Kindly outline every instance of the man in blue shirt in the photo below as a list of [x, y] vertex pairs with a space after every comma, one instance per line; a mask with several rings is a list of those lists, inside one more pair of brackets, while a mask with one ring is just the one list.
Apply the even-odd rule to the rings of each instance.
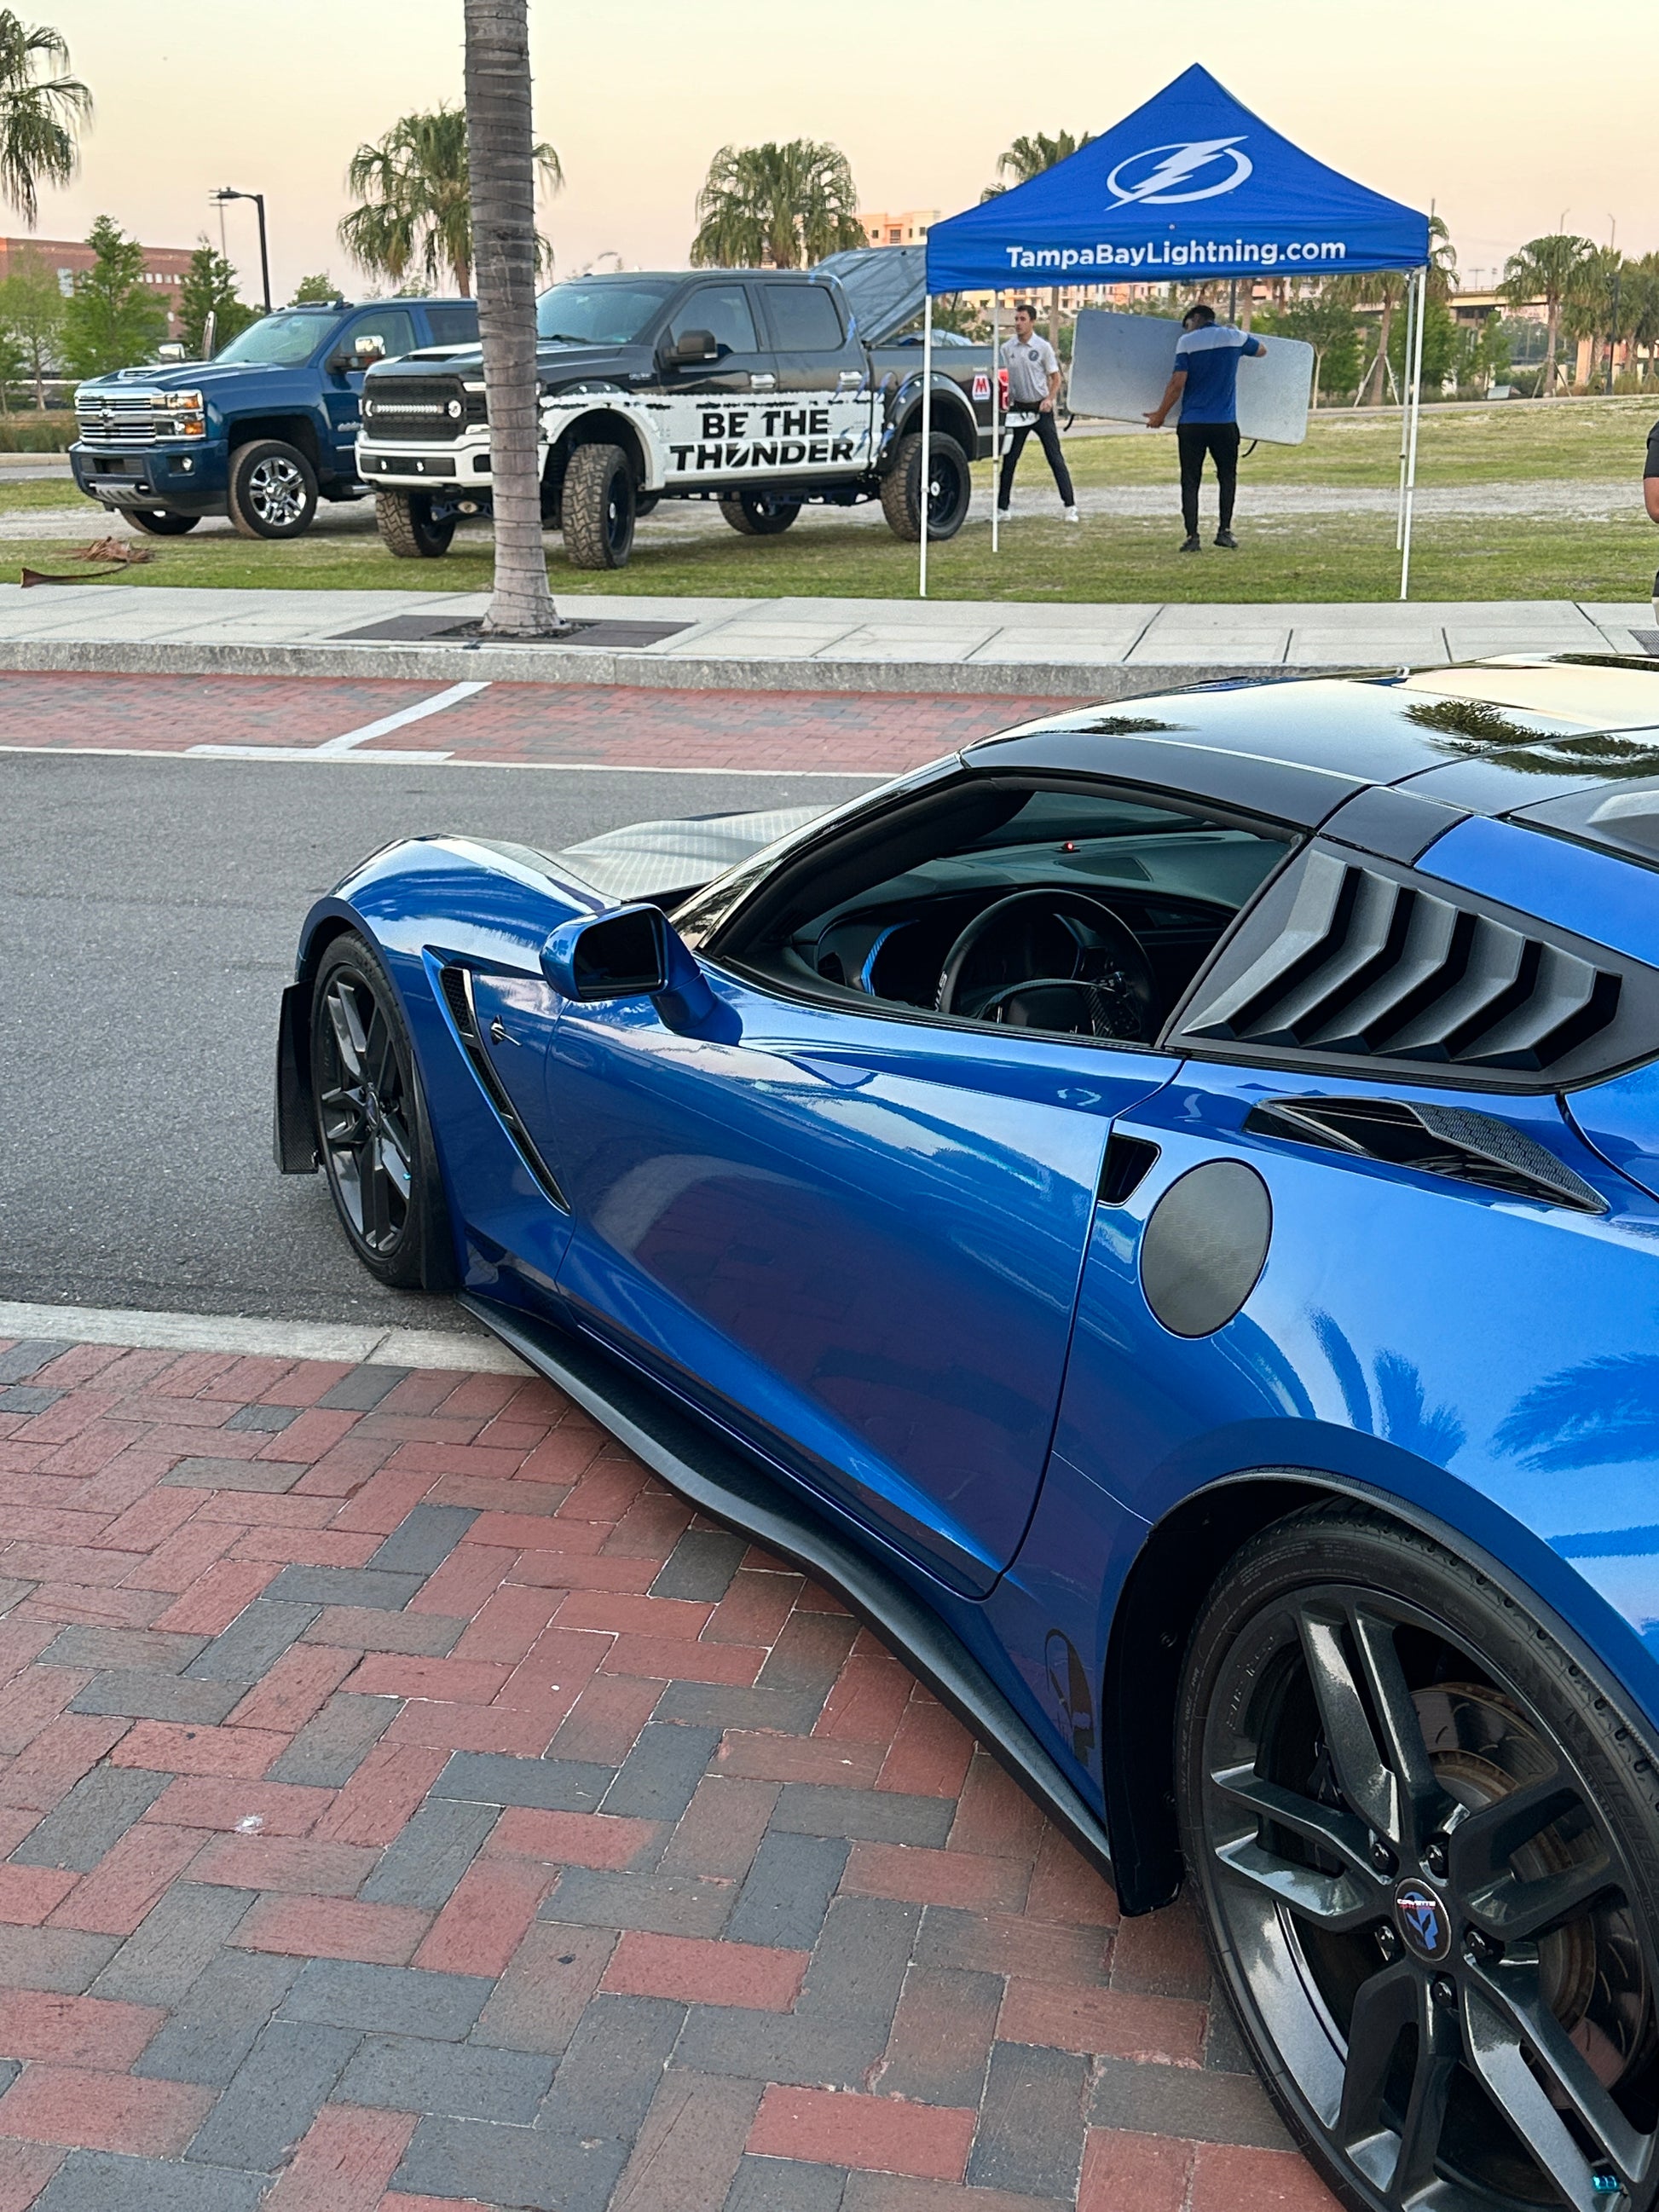
[[1182, 514], [1187, 535], [1181, 551], [1200, 552], [1199, 496], [1205, 456], [1213, 458], [1218, 493], [1218, 548], [1237, 549], [1232, 525], [1240, 435], [1237, 420], [1237, 374], [1240, 358], [1261, 356], [1266, 350], [1261, 340], [1231, 326], [1218, 325], [1212, 307], [1200, 302], [1187, 312], [1177, 345], [1175, 368], [1158, 408], [1146, 417], [1150, 428], [1160, 428], [1178, 401], [1182, 410], [1176, 431], [1180, 458]]

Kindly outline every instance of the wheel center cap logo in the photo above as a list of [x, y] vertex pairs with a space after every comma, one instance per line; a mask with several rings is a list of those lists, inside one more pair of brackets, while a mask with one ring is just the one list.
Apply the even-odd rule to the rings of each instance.
[[1395, 1899], [1395, 1916], [1406, 1944], [1418, 1957], [1436, 1963], [1446, 1957], [1451, 1948], [1451, 1929], [1449, 1914], [1443, 1900], [1424, 1886], [1406, 1882], [1396, 1889]]

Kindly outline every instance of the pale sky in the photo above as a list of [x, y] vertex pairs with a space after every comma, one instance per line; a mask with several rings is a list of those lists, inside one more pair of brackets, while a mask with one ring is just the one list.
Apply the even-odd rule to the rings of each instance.
[[[1105, 129], [1195, 60], [1308, 151], [1391, 196], [1446, 217], [1466, 272], [1492, 270], [1523, 238], [1567, 225], [1638, 253], [1659, 246], [1659, 165], [1655, 162], [1646, 12], [1629, 0], [1509, 0], [1480, 8], [1419, 0], [1359, 7], [1324, 0], [1192, 0], [1161, 6], [1028, 8], [998, 0], [751, 0], [724, 8], [659, 0], [562, 6], [530, 0], [538, 130], [560, 150], [568, 184], [544, 216], [565, 273], [611, 248], [630, 266], [682, 266], [694, 226], [693, 203], [711, 154], [720, 143], [805, 136], [834, 141], [849, 155], [865, 208], [959, 210], [976, 201], [1002, 148], [1021, 131]], [[406, 111], [459, 98], [461, 0], [38, 0], [19, 12], [58, 24], [98, 103], [77, 182], [42, 199], [40, 235], [80, 237], [100, 212], [155, 245], [189, 245], [220, 221], [207, 196], [222, 183], [267, 194], [276, 297], [286, 298], [301, 274], [328, 270], [349, 293], [366, 289], [334, 240], [349, 155]], [[253, 210], [234, 207], [227, 234], [249, 298], [258, 295]]]

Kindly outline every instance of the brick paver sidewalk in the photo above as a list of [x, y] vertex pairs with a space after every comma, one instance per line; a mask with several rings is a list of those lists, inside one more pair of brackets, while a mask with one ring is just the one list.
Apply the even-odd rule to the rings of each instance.
[[[440, 714], [366, 741], [365, 752], [433, 749], [466, 763], [895, 774], [1022, 721], [1080, 703], [1048, 698], [908, 694], [659, 690], [615, 686], [495, 683]], [[5, 744], [55, 751], [79, 748], [183, 753], [201, 744], [313, 748], [435, 696], [442, 687], [423, 680], [58, 673], [5, 675]]]
[[1327, 2212], [1331, 2202], [1284, 2140], [1209, 1994], [1193, 1923], [1183, 1908], [1119, 1926], [1113, 1897], [939, 1705], [828, 1595], [689, 1509], [542, 1382], [84, 1346], [0, 1346], [0, 2212], [457, 2212], [463, 2203], [576, 2212], [1040, 2212], [1079, 2200], [1091, 2212]]

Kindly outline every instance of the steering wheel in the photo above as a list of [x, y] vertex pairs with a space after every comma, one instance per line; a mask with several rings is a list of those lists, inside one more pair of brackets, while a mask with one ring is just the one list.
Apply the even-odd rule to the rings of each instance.
[[1116, 914], [1098, 900], [1068, 889], [1032, 889], [1012, 894], [983, 909], [959, 934], [946, 955], [937, 994], [936, 1010], [988, 1022], [1128, 1041], [1146, 1041], [1152, 1032], [1156, 986], [1148, 957], [1138, 939]]

